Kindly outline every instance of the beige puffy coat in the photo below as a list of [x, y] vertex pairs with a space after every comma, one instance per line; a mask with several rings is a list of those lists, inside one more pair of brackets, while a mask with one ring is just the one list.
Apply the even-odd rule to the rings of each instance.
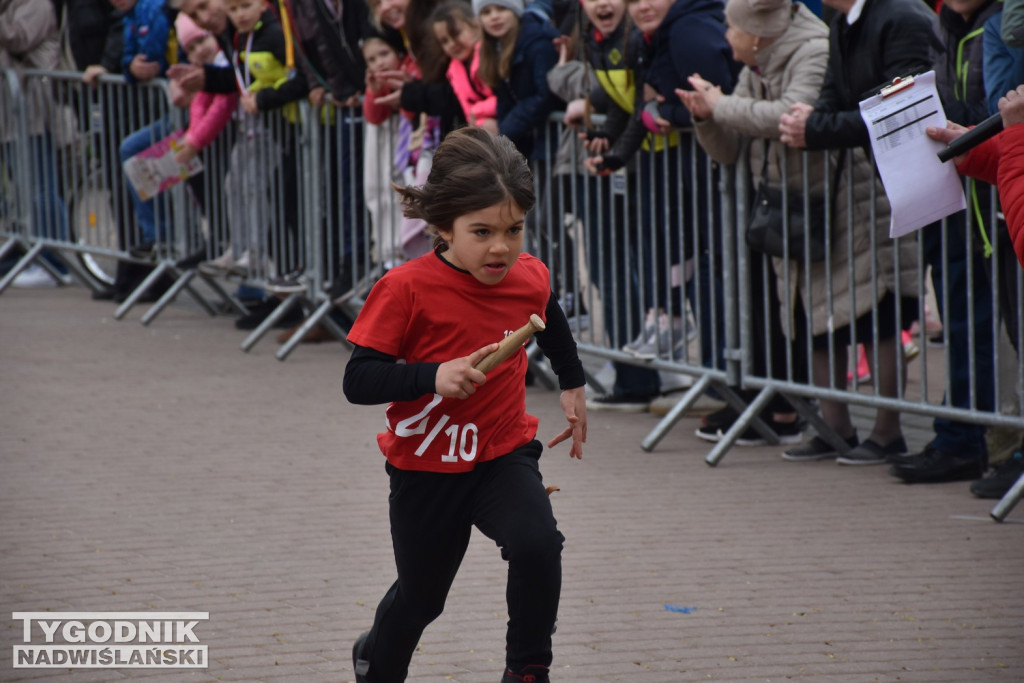
[[[780, 298], [792, 301], [799, 292], [805, 311], [810, 311], [812, 334], [817, 335], [849, 325], [853, 319], [869, 312], [887, 291], [895, 291], [895, 281], [900, 280], [900, 296], [917, 296], [917, 260], [913, 240], [903, 239], [900, 244], [900, 274], [894, 271], [896, 243], [888, 237], [890, 209], [882, 187], [867, 156], [860, 148], [847, 151], [835, 199], [829, 260], [810, 264], [810, 287], [806, 286], [803, 264], [796, 260], [774, 259]], [[828, 64], [828, 27], [801, 3], [794, 3], [788, 30], [756, 55], [759, 74], [749, 67], [743, 68], [734, 92], [718, 99], [711, 119], [695, 123], [699, 141], [714, 159], [723, 163], [735, 163], [746, 139], [750, 139], [750, 168], [753, 176], [752, 187], [757, 188], [763, 166], [765, 146], [761, 139], [768, 139], [767, 184], [780, 187], [784, 154], [790, 191], [803, 193], [804, 151], [787, 147], [779, 141], [778, 120], [796, 101], [814, 105]], [[826, 179], [825, 152], [805, 153], [811, 195], [824, 195], [827, 182], [831, 194], [838, 152], [831, 152], [830, 177]], [[878, 262], [873, 275], [870, 247], [873, 231]], [[871, 187], [875, 190], [875, 219], [871, 230]], [[789, 268], [789, 291], [785, 290], [784, 268]], [[872, 281], [877, 282], [877, 297], [872, 295]], [[850, 160], [853, 172], [852, 201], [850, 179]], [[831, 281], [831, 307], [826, 293]], [[851, 289], [850, 263], [854, 264]], [[802, 194], [789, 195], [799, 201]]]
[[[0, 69], [27, 69], [56, 70], [59, 58], [59, 36], [56, 15], [52, 2], [40, 0], [0, 0]], [[50, 102], [52, 98], [44, 82], [36, 79], [28, 86], [26, 94], [28, 134], [34, 136], [45, 132], [52, 113]], [[15, 135], [10, 122], [0, 114], [0, 138], [8, 142]]]

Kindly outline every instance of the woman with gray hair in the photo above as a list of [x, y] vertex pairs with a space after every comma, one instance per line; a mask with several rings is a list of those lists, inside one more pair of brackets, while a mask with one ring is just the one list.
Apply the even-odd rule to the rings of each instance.
[[[896, 295], [916, 297], [916, 258], [910, 242], [900, 244], [888, 238], [889, 206], [869, 159], [860, 148], [840, 153], [840, 163], [825, 165], [825, 154], [811, 154], [804, 160], [802, 150], [788, 147], [779, 140], [778, 119], [796, 103], [814, 104], [824, 79], [829, 57], [828, 28], [801, 3], [788, 0], [729, 0], [725, 11], [730, 26], [727, 35], [736, 59], [746, 65], [731, 96], [695, 74], [689, 79], [694, 91], [676, 91], [693, 115], [699, 141], [716, 161], [733, 164], [739, 157], [744, 137], [754, 138], [748, 149], [753, 186], [787, 187], [790, 205], [801, 206], [805, 189], [813, 197], [830, 196], [833, 205], [830, 251], [822, 261], [804, 263], [802, 252], [792, 254], [789, 260], [773, 258], [780, 300], [792, 302], [781, 322], [784, 334], [797, 343], [808, 335], [796, 331], [805, 315], [811, 334], [813, 380], [818, 387], [845, 387], [848, 344], [865, 342], [869, 359], [876, 360], [880, 395], [897, 396], [899, 380], [898, 332], [910, 322], [896, 319]], [[845, 402], [821, 400], [822, 418], [852, 449], [842, 454], [820, 436], [786, 451], [782, 457], [796, 462], [838, 457], [841, 464], [883, 464], [887, 455], [906, 452], [898, 411], [878, 410], [871, 436], [860, 445]], [[785, 376], [785, 349], [769, 348], [767, 354], [782, 350], [782, 368], [776, 360], [772, 372]], [[901, 301], [903, 318], [916, 312], [916, 299]], [[878, 317], [878, 336], [872, 334], [874, 310]], [[852, 166], [841, 162], [846, 153], [852, 156]], [[872, 207], [871, 182], [876, 183]], [[877, 343], [877, 360], [871, 349]], [[871, 263], [877, 254], [877, 270]], [[898, 278], [904, 287], [894, 287]]]

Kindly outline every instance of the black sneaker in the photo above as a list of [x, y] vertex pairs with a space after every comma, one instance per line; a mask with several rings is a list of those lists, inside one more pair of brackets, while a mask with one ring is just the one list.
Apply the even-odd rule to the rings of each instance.
[[361, 634], [356, 640], [353, 646], [352, 653], [354, 671], [356, 683], [368, 683], [368, 679], [365, 677], [369, 669], [369, 661], [362, 658], [362, 648], [369, 634], [369, 630]]
[[541, 665], [531, 665], [521, 669], [516, 673], [507, 668], [500, 683], [549, 683], [549, 671], [548, 667]]
[[986, 477], [971, 483], [970, 488], [971, 493], [980, 498], [987, 499], [1001, 499], [1012, 487], [1024, 473], [1024, 455], [1019, 451], [1013, 453], [1009, 459], [993, 468]]
[[587, 399], [586, 404], [588, 410], [599, 411], [626, 412], [638, 413], [647, 411], [651, 402], [657, 397], [653, 395], [644, 395], [627, 392], [614, 393]]
[[[798, 443], [803, 440], [802, 431], [804, 424], [800, 419], [790, 422], [778, 422], [771, 418], [761, 417], [765, 422], [777, 434], [780, 444], [793, 444]], [[696, 436], [710, 442], [718, 442], [722, 440], [726, 432], [731, 428], [735, 421], [719, 426], [710, 423], [705, 419], [695, 432]], [[748, 447], [765, 445], [770, 442], [753, 427], [749, 427], [734, 441], [735, 445]], [[714, 413], [706, 417], [711, 417]]]
[[938, 450], [929, 445], [918, 455], [902, 464], [893, 465], [890, 469], [890, 474], [901, 479], [907, 483], [936, 483], [980, 479], [984, 473], [986, 459], [983, 455], [969, 456], [962, 456]]
[[883, 447], [869, 438], [837, 459], [838, 464], [851, 466], [866, 465], [877, 465], [886, 464], [890, 459], [902, 456], [907, 453], [907, 447], [903, 437], [899, 437]]
[[[838, 453], [833, 446], [819, 436], [815, 436], [806, 443], [790, 449], [782, 453], [782, 458], [789, 461], [798, 462], [814, 461], [838, 457]], [[844, 440], [851, 449], [857, 446], [859, 442], [856, 434]]]

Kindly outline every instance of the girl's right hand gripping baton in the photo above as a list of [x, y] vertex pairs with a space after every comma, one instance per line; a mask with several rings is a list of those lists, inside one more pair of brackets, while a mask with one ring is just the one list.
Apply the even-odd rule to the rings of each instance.
[[545, 330], [545, 323], [538, 315], [532, 314], [528, 323], [500, 341], [497, 349], [482, 359], [475, 367], [480, 372], [487, 373], [508, 358], [527, 342], [534, 333]]

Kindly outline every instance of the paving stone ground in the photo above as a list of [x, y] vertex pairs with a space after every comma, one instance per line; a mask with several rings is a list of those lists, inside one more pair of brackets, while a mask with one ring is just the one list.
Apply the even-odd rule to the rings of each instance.
[[[303, 346], [282, 364], [269, 338], [245, 355], [230, 318], [209, 318], [193, 307], [175, 305], [148, 327], [137, 324], [141, 309], [116, 322], [111, 304], [92, 301], [80, 287], [46, 291], [7, 290], [0, 298], [0, 600], [4, 636], [0, 648], [0, 680], [110, 681], [136, 677], [154, 681], [353, 681], [350, 644], [370, 623], [376, 602], [394, 578], [387, 518], [387, 480], [374, 439], [383, 409], [348, 405], [339, 389], [347, 354], [340, 345]], [[687, 418], [650, 454], [637, 445], [656, 423], [652, 415], [590, 414], [590, 441], [583, 462], [570, 461], [563, 448], [544, 454], [545, 481], [560, 486], [553, 505], [567, 543], [553, 680], [664, 683], [680, 681], [1024, 681], [1024, 505], [1000, 525], [987, 518], [992, 502], [973, 499], [964, 483], [905, 487], [880, 468], [841, 468], [830, 462], [797, 465], [780, 460], [777, 447], [733, 449], [716, 469], [703, 463], [709, 446], [692, 435], [697, 421]], [[12, 611], [207, 611], [211, 619], [195, 630], [209, 650], [209, 668], [198, 672], [128, 669], [29, 670], [12, 668], [12, 649], [22, 633]], [[505, 568], [493, 543], [476, 534], [442, 617], [425, 632], [408, 679], [416, 683], [497, 683], [503, 662]], [[560, 426], [556, 394], [532, 388], [527, 399], [546, 437]]]

